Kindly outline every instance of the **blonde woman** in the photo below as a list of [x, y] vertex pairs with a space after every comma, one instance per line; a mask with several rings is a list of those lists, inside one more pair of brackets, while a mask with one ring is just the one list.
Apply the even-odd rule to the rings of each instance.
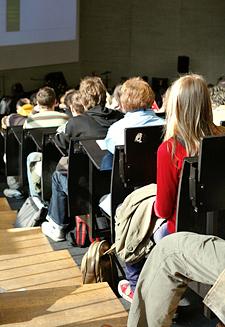
[[167, 230], [170, 234], [175, 232], [177, 196], [179, 181], [184, 157], [193, 156], [199, 152], [200, 137], [225, 133], [225, 127], [217, 126], [213, 123], [213, 117], [209, 92], [203, 77], [195, 74], [180, 77], [173, 85], [168, 99], [167, 108], [167, 124], [165, 130], [165, 134], [164, 141], [158, 149], [157, 158], [157, 194], [154, 209], [156, 216], [167, 219]]
[[[167, 123], [165, 130], [164, 142], [159, 146], [157, 154], [157, 189], [156, 200], [154, 204], [154, 212], [157, 217], [166, 219], [164, 225], [163, 223], [153, 236], [155, 244], [165, 236], [175, 232], [177, 201], [178, 189], [182, 166], [184, 157], [193, 156], [197, 154], [199, 149], [200, 137], [210, 135], [225, 134], [225, 128], [221, 126], [216, 126], [213, 122], [213, 117], [210, 97], [208, 89], [203, 77], [195, 74], [180, 77], [175, 81], [171, 88], [168, 99], [166, 115]], [[139, 275], [145, 261], [143, 260], [135, 264], [126, 264], [126, 276], [130, 283], [124, 281], [119, 284], [118, 289], [119, 293], [130, 302], [132, 301], [134, 292]]]

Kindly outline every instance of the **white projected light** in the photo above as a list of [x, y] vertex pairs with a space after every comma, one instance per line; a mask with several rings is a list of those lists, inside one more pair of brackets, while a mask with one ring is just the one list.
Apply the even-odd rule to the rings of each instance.
[[79, 1], [74, 0], [0, 0], [0, 70], [16, 68], [65, 63], [78, 61], [78, 42], [79, 30], [78, 26], [79, 16]]

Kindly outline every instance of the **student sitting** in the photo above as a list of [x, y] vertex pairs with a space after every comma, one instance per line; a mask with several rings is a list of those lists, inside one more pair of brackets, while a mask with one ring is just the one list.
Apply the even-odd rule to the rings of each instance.
[[225, 88], [221, 86], [214, 86], [209, 89], [212, 104], [213, 114], [213, 120], [216, 125], [220, 125], [220, 124], [221, 121], [225, 121]]
[[34, 107], [32, 106], [34, 105], [30, 104], [30, 100], [26, 98], [21, 98], [23, 99], [18, 100], [16, 104], [16, 109], [17, 113], [13, 113], [7, 116], [3, 117], [2, 122], [2, 128], [5, 129], [6, 129], [7, 126], [18, 126], [23, 125], [25, 121]]
[[[106, 135], [109, 126], [116, 121], [123, 117], [122, 113], [118, 111], [106, 108], [105, 106], [106, 98], [106, 89], [101, 79], [97, 77], [86, 77], [81, 82], [79, 90], [81, 101], [84, 107], [84, 111], [83, 114], [72, 118], [63, 126], [59, 128], [56, 134], [56, 141], [59, 146], [65, 149], [68, 149], [71, 138], [82, 136]], [[65, 232], [69, 224], [69, 220], [67, 212], [67, 197], [68, 193], [67, 174], [62, 174], [55, 171], [52, 177], [52, 196], [47, 217], [48, 222], [44, 222], [42, 225], [42, 232], [51, 238], [56, 241], [61, 241], [65, 239]]]
[[124, 118], [117, 122], [112, 125], [109, 129], [106, 136], [105, 141], [106, 148], [112, 153], [114, 153], [116, 145], [124, 145], [124, 132], [125, 128], [133, 127], [138, 126], [150, 126], [163, 125], [165, 124], [165, 120], [157, 116], [152, 108], [154, 100], [154, 94], [151, 88], [148, 83], [143, 80], [139, 77], [135, 77], [129, 79], [122, 85], [120, 99], [122, 105], [122, 109], [126, 112]]
[[[120, 92], [120, 99], [121, 107], [126, 114], [123, 119], [115, 123], [110, 127], [104, 140], [106, 148], [113, 154], [115, 150], [115, 146], [120, 145], [124, 145], [125, 134], [124, 134], [125, 128], [141, 126], [148, 126], [165, 125], [166, 121], [162, 118], [158, 117], [155, 113], [153, 109], [151, 109], [154, 102], [154, 93], [148, 83], [139, 77], [135, 77], [127, 80], [122, 86]], [[100, 208], [104, 211], [110, 216], [111, 215], [110, 204], [110, 199], [111, 195], [109, 193], [99, 204]]]
[[[70, 117], [64, 113], [57, 112], [54, 109], [56, 102], [56, 97], [54, 89], [49, 87], [45, 87], [40, 89], [37, 93], [37, 108], [35, 108], [35, 113], [31, 113], [30, 115], [24, 123], [23, 128], [26, 129], [40, 128], [51, 127], [57, 127], [64, 124], [68, 121]], [[27, 160], [27, 172], [29, 188], [30, 196], [38, 196], [37, 192], [35, 190], [31, 174], [30, 166], [32, 165], [32, 171], [36, 172], [36, 179], [35, 183], [40, 189], [41, 171], [41, 166], [42, 154], [38, 152], [33, 152], [28, 155]]]
[[[8, 125], [9, 126], [22, 126], [33, 108], [33, 104], [30, 104], [30, 100], [26, 98], [21, 98], [23, 99], [18, 100], [16, 104], [16, 109], [17, 113], [11, 113], [10, 115], [2, 117], [2, 129], [6, 129]], [[23, 198], [23, 194], [20, 190], [20, 187], [19, 176], [7, 176], [7, 183], [9, 187], [9, 188], [5, 189], [3, 192], [5, 196], [11, 198], [13, 197], [17, 199]]]
[[[184, 157], [197, 155], [201, 136], [225, 134], [225, 128], [221, 126], [216, 126], [213, 122], [212, 110], [209, 92], [206, 84], [204, 80], [200, 75], [192, 74], [180, 78], [172, 85], [167, 103], [166, 114], [167, 125], [165, 127], [165, 132], [164, 141], [158, 149], [157, 156], [157, 191], [154, 206], [154, 216], [165, 219], [165, 221], [153, 235], [154, 242], [157, 243], [165, 236], [175, 232], [177, 202], [178, 189], [182, 166]], [[118, 290], [122, 297], [131, 302], [138, 278], [145, 261], [144, 259], [134, 264], [126, 263], [126, 276], [128, 280], [121, 281], [118, 287]]]

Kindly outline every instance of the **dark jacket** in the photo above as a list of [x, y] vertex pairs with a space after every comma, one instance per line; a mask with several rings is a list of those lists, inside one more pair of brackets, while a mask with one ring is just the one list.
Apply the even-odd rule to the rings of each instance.
[[68, 149], [71, 137], [73, 139], [77, 137], [88, 136], [93, 136], [98, 135], [105, 136], [110, 125], [122, 118], [124, 114], [116, 110], [109, 109], [105, 107], [104, 108], [99, 105], [94, 107], [89, 110], [84, 112], [83, 114], [69, 119], [65, 125], [59, 127], [55, 136], [55, 139], [58, 146], [64, 149]]

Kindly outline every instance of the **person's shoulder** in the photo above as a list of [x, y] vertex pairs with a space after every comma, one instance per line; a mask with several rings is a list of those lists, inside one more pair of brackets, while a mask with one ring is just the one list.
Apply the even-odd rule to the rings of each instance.
[[123, 118], [125, 117], [121, 117], [121, 118], [112, 123], [109, 128], [110, 129], [118, 128], [118, 126], [124, 126], [124, 119]]
[[158, 149], [158, 152], [169, 152], [171, 148], [174, 141], [174, 139], [172, 138], [169, 139], [162, 142]]

